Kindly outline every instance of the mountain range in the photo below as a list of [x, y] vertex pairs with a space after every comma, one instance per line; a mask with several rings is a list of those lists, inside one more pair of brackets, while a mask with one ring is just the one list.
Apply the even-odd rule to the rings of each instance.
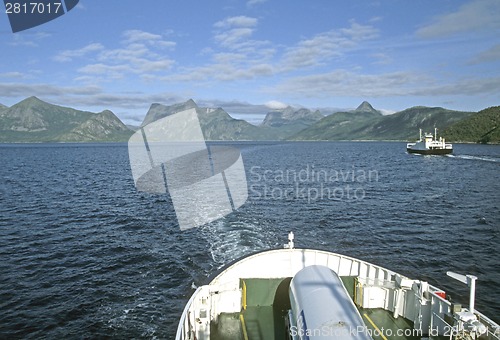
[[453, 111], [438, 107], [426, 107], [420, 106], [411, 108], [389, 115], [383, 115], [372, 107], [369, 103], [363, 102], [358, 108], [352, 111], [344, 112], [338, 112], [324, 118], [318, 122], [303, 130], [290, 138], [293, 140], [411, 140], [416, 139], [419, 135], [419, 129], [426, 131], [433, 131], [435, 127], [441, 130], [446, 128], [457, 122], [474, 114], [473, 112]]
[[168, 106], [156, 103], [152, 104], [145, 117], [141, 125], [143, 126], [162, 118], [185, 110], [194, 108], [197, 112], [203, 134], [206, 140], [282, 140], [298, 132], [320, 120], [324, 117], [319, 111], [313, 112], [307, 109], [294, 109], [290, 107], [269, 112], [262, 123], [258, 126], [251, 124], [244, 120], [232, 118], [228, 113], [221, 108], [208, 108], [200, 107], [191, 99], [185, 102]]
[[149, 124], [157, 120], [182, 111], [194, 108], [197, 112], [203, 134], [206, 140], [263, 140], [270, 139], [271, 135], [264, 129], [262, 129], [243, 120], [233, 118], [221, 108], [201, 108], [191, 99], [185, 102], [168, 106], [157, 103], [151, 105], [141, 125], [141, 127]]
[[[417, 106], [389, 115], [384, 115], [365, 101], [354, 110], [336, 112], [326, 116], [322, 115], [320, 111], [290, 107], [269, 111], [260, 125], [253, 125], [244, 120], [231, 117], [223, 108], [200, 107], [191, 99], [185, 102], [172, 105], [152, 104], [139, 128], [165, 117], [187, 109], [195, 109], [198, 115], [202, 131], [206, 140], [406, 140], [416, 140], [420, 129], [433, 132], [434, 126], [440, 130], [440, 134], [449, 141], [495, 143], [500, 142], [498, 126], [500, 119], [500, 105], [477, 112], [454, 111], [438, 107]], [[136, 129], [123, 124], [113, 112], [106, 110], [99, 113], [93, 113], [47, 103], [35, 97], [30, 97], [10, 107], [0, 105], [0, 142], [86, 142], [127, 141]]]
[[12, 106], [0, 108], [0, 142], [79, 142], [122, 141], [126, 140], [134, 133], [120, 121], [109, 109], [99, 113], [93, 113], [55, 105], [47, 103], [35, 97], [30, 97]]

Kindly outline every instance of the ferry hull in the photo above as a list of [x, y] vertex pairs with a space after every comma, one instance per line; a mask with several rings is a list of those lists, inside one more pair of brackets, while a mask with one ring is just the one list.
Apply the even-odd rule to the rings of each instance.
[[407, 152], [412, 153], [426, 155], [444, 155], [451, 154], [453, 151], [453, 149], [417, 149], [407, 148]]
[[[286, 249], [269, 250], [246, 256], [222, 269], [208, 284], [198, 287], [188, 302], [182, 314], [176, 334], [175, 340], [208, 339], [216, 340], [281, 339], [289, 336], [294, 340], [345, 339], [365, 339], [364, 334], [380, 334], [383, 328], [387, 335], [402, 334], [388, 339], [443, 338], [450, 338], [450, 332], [454, 332], [466, 339], [500, 340], [500, 326], [473, 308], [464, 308], [447, 300], [444, 291], [421, 280], [414, 280], [382, 267], [354, 258], [321, 250], [293, 248], [293, 238], [290, 238]], [[462, 282], [475, 277], [452, 273], [454, 278]], [[320, 267], [316, 275], [311, 275], [309, 271]], [[475, 296], [471, 288], [470, 296]]]

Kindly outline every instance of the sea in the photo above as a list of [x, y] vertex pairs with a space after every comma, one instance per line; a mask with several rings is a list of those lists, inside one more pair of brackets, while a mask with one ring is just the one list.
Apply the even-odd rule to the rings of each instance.
[[289, 231], [295, 232], [295, 246], [332, 251], [372, 262], [412, 278], [424, 280], [445, 290], [451, 300], [468, 306], [468, 287], [446, 276], [447, 270], [477, 276], [476, 309], [500, 323], [500, 145], [455, 144], [453, 156], [425, 156], [408, 154], [402, 142], [235, 142], [222, 144], [237, 148], [242, 155], [249, 197], [242, 206], [222, 218], [198, 227], [181, 230], [169, 195], [140, 192], [135, 187], [126, 144], [0, 144], [0, 339], [173, 339], [183, 308], [196, 287], [206, 283], [209, 277], [234, 260], [257, 251], [283, 247]]

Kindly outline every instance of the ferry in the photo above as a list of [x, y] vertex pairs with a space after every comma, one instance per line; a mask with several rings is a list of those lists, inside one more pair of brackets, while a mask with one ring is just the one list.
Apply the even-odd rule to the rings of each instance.
[[414, 143], [407, 143], [407, 152], [420, 154], [427, 155], [444, 155], [453, 153], [453, 148], [452, 144], [447, 144], [444, 138], [440, 137], [438, 140], [437, 135], [437, 130], [435, 127], [434, 135], [431, 133], [426, 133], [422, 136], [422, 131], [420, 128], [420, 137], [418, 141]]
[[447, 272], [448, 276], [469, 286], [470, 292], [469, 305], [465, 307], [447, 300], [446, 292], [424, 281], [409, 278], [385, 268], [356, 258], [321, 250], [295, 248], [293, 231], [289, 233], [287, 243], [283, 248], [264, 251], [247, 256], [225, 267], [206, 285], [198, 287], [184, 308], [176, 334], [176, 340], [255, 340], [290, 339], [294, 340], [339, 339], [500, 339], [500, 326], [474, 308], [476, 276]]

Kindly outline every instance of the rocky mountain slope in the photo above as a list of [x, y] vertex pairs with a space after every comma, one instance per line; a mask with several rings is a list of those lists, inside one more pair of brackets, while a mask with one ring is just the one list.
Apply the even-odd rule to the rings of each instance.
[[422, 106], [410, 108], [390, 115], [383, 115], [372, 107], [368, 103], [364, 102], [356, 110], [348, 112], [338, 112], [324, 118], [315, 124], [293, 136], [291, 139], [296, 140], [413, 140], [417, 138], [419, 134], [419, 129], [426, 131], [433, 131], [435, 127], [442, 130], [463, 119], [472, 115], [472, 112], [453, 111], [437, 107], [424, 107]]
[[141, 125], [143, 126], [162, 118], [186, 110], [194, 108], [197, 112], [202, 131], [206, 140], [270, 140], [275, 138], [269, 129], [263, 129], [249, 123], [244, 120], [234, 119], [226, 112], [221, 108], [201, 108], [191, 99], [185, 102], [168, 106], [156, 103], [152, 104]]
[[102, 141], [126, 141], [132, 133], [112, 112], [107, 110], [100, 113], [95, 113], [49, 104], [35, 97], [30, 97], [10, 107], [5, 107], [0, 110], [0, 142], [79, 142]]
[[[200, 107], [191, 99], [185, 102], [172, 105], [152, 104], [141, 125], [144, 126], [169, 115], [191, 108], [196, 110], [206, 140], [249, 140], [253, 141], [266, 140], [400, 140], [411, 141], [417, 139], [420, 128], [426, 132], [434, 131], [434, 127], [440, 129], [439, 134], [450, 141], [493, 143], [500, 143], [498, 124], [500, 120], [500, 106], [491, 107], [477, 113], [450, 110], [438, 107], [417, 106], [389, 115], [383, 115], [366, 101], [360, 104], [355, 110], [338, 112], [325, 116], [318, 111], [314, 111], [304, 108], [297, 109], [290, 107], [269, 112], [259, 126], [253, 125], [244, 120], [232, 118], [223, 108], [212, 108]], [[30, 97], [10, 107], [0, 105], [0, 142], [82, 142], [127, 141], [135, 129], [125, 126], [113, 112], [106, 110], [100, 113], [93, 113], [47, 103], [35, 97]]]

